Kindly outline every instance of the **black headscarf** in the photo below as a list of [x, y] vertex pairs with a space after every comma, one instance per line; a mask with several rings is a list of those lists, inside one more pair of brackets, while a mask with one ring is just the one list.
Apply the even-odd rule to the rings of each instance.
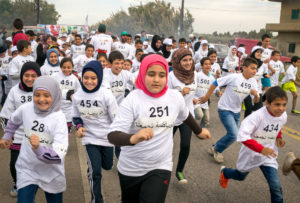
[[166, 50], [166, 46], [168, 45], [164, 44], [163, 43], [162, 50], [162, 51], [164, 58], [167, 58], [165, 59], [169, 58], [169, 57], [171, 54], [171, 52]]
[[252, 52], [250, 57], [256, 60], [258, 64], [258, 68], [260, 68], [262, 66], [263, 62], [259, 59], [258, 60], [255, 56], [255, 54], [258, 50], [262, 50], [261, 49], [257, 49], [253, 52]]
[[32, 70], [39, 76], [37, 77], [41, 76], [40, 67], [37, 63], [33, 62], [25, 62], [27, 63], [23, 64], [20, 75], [20, 79], [19, 88], [24, 91], [27, 92], [32, 92], [33, 88], [34, 87], [30, 87], [26, 86], [26, 85], [23, 81], [23, 75], [24, 75], [26, 71], [31, 70]]
[[156, 43], [159, 39], [161, 42], [161, 37], [157, 35], [154, 35], [152, 39], [151, 45], [152, 49], [156, 52], [159, 52], [161, 49], [161, 47], [159, 48], [156, 47]]

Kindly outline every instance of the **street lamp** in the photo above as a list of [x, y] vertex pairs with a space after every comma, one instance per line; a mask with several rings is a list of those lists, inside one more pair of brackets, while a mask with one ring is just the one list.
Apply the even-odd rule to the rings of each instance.
[[183, 28], [184, 30], [183, 26], [184, 12], [184, 0], [182, 0], [181, 10], [180, 15], [180, 37], [183, 37]]

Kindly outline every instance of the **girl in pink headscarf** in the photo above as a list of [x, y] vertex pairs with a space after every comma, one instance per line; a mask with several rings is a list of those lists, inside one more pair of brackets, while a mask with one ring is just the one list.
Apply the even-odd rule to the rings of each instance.
[[180, 120], [188, 125], [201, 138], [206, 139], [210, 139], [210, 133], [206, 130], [201, 128], [196, 122], [186, 106], [182, 95], [177, 90], [168, 89], [167, 83], [168, 77], [168, 62], [160, 55], [152, 54], [147, 56], [142, 60], [138, 76], [136, 82], [137, 89], [131, 92], [123, 101], [120, 105], [119, 110], [113, 122], [110, 127], [110, 132], [107, 137], [111, 143], [117, 146], [121, 146], [121, 152], [118, 163], [118, 168], [120, 183], [122, 194], [122, 202], [164, 202], [167, 192], [172, 169], [173, 129], [176, 119]]

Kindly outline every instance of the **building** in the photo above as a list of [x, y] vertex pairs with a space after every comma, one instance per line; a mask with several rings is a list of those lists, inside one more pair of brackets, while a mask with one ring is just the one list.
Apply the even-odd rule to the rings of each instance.
[[278, 34], [277, 49], [282, 52], [283, 55], [288, 56], [292, 56], [296, 55], [300, 56], [300, 0], [270, 0], [268, 1], [277, 2], [281, 2], [281, 6], [280, 23], [278, 24], [267, 24], [266, 26], [266, 30], [271, 31], [278, 32]]

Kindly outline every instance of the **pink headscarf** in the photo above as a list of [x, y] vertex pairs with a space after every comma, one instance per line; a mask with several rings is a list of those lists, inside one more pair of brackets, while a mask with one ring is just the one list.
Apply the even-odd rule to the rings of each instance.
[[[168, 78], [168, 68], [169, 70], [168, 64], [166, 60], [163, 56], [156, 54], [152, 54], [147, 56], [142, 60], [140, 67], [138, 76], [136, 82], [136, 87], [139, 89], [143, 90], [143, 92], [149, 96], [157, 98], [163, 96], [166, 92], [168, 88], [167, 84]], [[149, 67], [153, 66], [154, 65], [159, 65], [163, 67], [166, 71], [166, 84], [164, 88], [158, 93], [152, 93], [146, 88], [145, 83], [145, 79], [147, 71]]]

